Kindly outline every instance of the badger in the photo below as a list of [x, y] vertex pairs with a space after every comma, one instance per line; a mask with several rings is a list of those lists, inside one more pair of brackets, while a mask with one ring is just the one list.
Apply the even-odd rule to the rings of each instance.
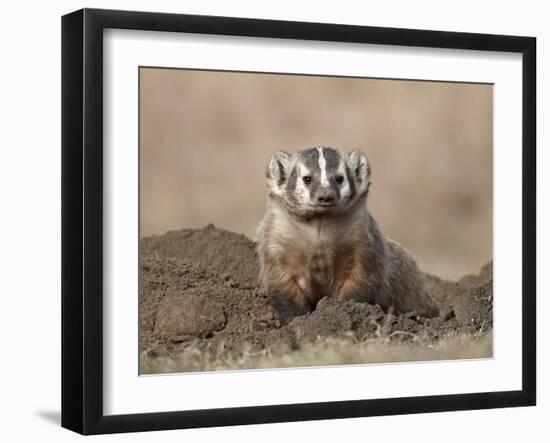
[[332, 147], [313, 147], [301, 150], [294, 155], [281, 151], [274, 152], [266, 169], [268, 195], [266, 212], [257, 230], [257, 252], [260, 263], [260, 278], [283, 322], [288, 323], [293, 317], [313, 311], [322, 297], [333, 297], [339, 300], [352, 300], [377, 304], [384, 310], [398, 314], [414, 311], [420, 316], [435, 317], [440, 313], [428, 289], [423, 275], [411, 254], [397, 243], [384, 237], [377, 223], [367, 208], [367, 199], [371, 182], [371, 167], [366, 155], [358, 149], [348, 154]]

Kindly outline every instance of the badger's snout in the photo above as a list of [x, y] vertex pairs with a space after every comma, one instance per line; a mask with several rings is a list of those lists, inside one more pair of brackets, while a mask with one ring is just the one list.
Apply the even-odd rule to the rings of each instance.
[[322, 205], [331, 205], [335, 203], [336, 202], [336, 198], [337, 196], [335, 190], [329, 187], [324, 187], [319, 189], [316, 196], [316, 203]]

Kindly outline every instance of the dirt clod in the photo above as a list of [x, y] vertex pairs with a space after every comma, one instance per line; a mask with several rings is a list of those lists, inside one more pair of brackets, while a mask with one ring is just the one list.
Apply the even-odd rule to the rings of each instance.
[[154, 330], [155, 335], [162, 339], [167, 339], [174, 342], [183, 341], [183, 337], [193, 337], [208, 338], [212, 336], [215, 331], [219, 331], [225, 326], [226, 320], [222, 305], [217, 301], [209, 299], [208, 296], [202, 293], [196, 294], [198, 288], [192, 288], [187, 295], [166, 298], [160, 303]]

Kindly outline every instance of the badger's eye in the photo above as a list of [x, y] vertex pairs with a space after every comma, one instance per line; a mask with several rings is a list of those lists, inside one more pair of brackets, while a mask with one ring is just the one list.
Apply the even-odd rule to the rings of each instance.
[[336, 183], [340, 185], [341, 184], [344, 182], [344, 177], [340, 175], [337, 175], [335, 178]]
[[311, 176], [305, 176], [302, 178], [304, 183], [306, 184], [310, 184], [312, 179]]

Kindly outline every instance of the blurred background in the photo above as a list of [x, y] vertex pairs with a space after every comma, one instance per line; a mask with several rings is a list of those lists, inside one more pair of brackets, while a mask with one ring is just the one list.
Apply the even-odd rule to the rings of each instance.
[[456, 279], [467, 273], [476, 273], [492, 256], [492, 86], [473, 84], [200, 71], [142, 68], [140, 72], [140, 146], [141, 238], [175, 229], [213, 225], [255, 238], [255, 230], [264, 213], [266, 194], [264, 170], [272, 152], [279, 148], [291, 153], [305, 147], [327, 144], [348, 151], [359, 148], [366, 152], [372, 166], [372, 184], [368, 202], [369, 208], [385, 235], [399, 242], [413, 253], [423, 270], [444, 278]]

